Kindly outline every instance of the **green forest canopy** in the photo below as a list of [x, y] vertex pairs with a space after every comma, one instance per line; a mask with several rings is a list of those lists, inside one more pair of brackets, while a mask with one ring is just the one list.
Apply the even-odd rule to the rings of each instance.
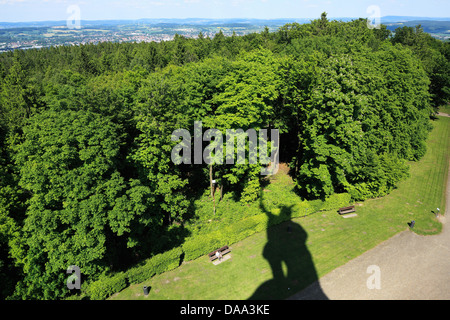
[[14, 299], [59, 299], [70, 295], [64, 284], [67, 266], [75, 264], [83, 270], [83, 274], [90, 282], [116, 271], [124, 270], [143, 259], [179, 246], [187, 235], [182, 225], [199, 214], [192, 206], [192, 202], [209, 190], [211, 177], [217, 180], [224, 193], [232, 193], [242, 205], [256, 201], [261, 187], [260, 165], [251, 164], [219, 165], [176, 165], [171, 162], [172, 132], [180, 128], [193, 130], [194, 121], [202, 121], [205, 129], [250, 129], [275, 128], [281, 131], [281, 160], [289, 164], [298, 194], [305, 200], [324, 199], [336, 193], [349, 193], [354, 201], [387, 195], [408, 173], [406, 162], [420, 159], [426, 153], [425, 140], [431, 127], [430, 120], [438, 106], [450, 102], [450, 44], [432, 38], [419, 27], [405, 27], [397, 29], [394, 36], [383, 26], [379, 29], [368, 29], [365, 18], [348, 22], [329, 21], [324, 13], [321, 18], [306, 24], [288, 24], [276, 31], [226, 37], [220, 32], [211, 38], [200, 35], [197, 40], [176, 36], [173, 41], [157, 43], [110, 43], [9, 52], [0, 55], [0, 278], [5, 280], [1, 286], [0, 297]]

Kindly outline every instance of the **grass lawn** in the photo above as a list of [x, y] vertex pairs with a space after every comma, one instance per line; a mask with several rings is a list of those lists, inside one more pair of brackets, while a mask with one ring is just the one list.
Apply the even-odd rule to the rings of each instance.
[[[114, 295], [109, 299], [138, 299], [205, 300], [283, 299], [289, 297], [324, 275], [400, 232], [409, 229], [407, 222], [416, 221], [413, 231], [422, 235], [430, 235], [439, 233], [442, 227], [433, 214], [438, 206], [442, 215], [445, 211], [445, 191], [449, 161], [450, 139], [450, 118], [439, 117], [433, 124], [434, 128], [428, 139], [428, 152], [420, 162], [410, 164], [410, 178], [399, 184], [398, 188], [386, 197], [370, 200], [357, 204], [357, 217], [345, 219], [333, 211], [322, 211], [304, 218], [294, 219], [247, 238], [231, 246], [232, 250], [230, 258], [218, 265], [213, 265], [206, 256], [184, 263], [177, 269], [154, 277], [143, 283], [131, 286]], [[288, 176], [282, 172], [271, 184], [293, 184]], [[146, 285], [151, 287], [149, 295], [144, 297], [142, 287]], [[282, 207], [281, 210], [290, 210], [290, 207]], [[290, 225], [290, 232], [286, 231]]]

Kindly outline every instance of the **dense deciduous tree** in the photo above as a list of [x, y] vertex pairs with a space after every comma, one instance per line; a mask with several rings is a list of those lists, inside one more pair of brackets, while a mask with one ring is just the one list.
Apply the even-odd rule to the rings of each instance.
[[[181, 244], [187, 234], [182, 224], [199, 216], [192, 202], [204, 194], [212, 194], [211, 181], [215, 179], [224, 193], [231, 193], [244, 204], [255, 202], [261, 187], [261, 163], [248, 164], [250, 145], [246, 145], [246, 164], [192, 163], [176, 165], [171, 158], [171, 151], [178, 142], [172, 140], [172, 132], [184, 128], [194, 137], [194, 123], [201, 120], [204, 132], [212, 127], [225, 135], [227, 129], [279, 129], [281, 133], [280, 157], [290, 164], [298, 192], [306, 199], [325, 198], [335, 193], [348, 192], [357, 200], [386, 195], [408, 174], [407, 161], [420, 159], [424, 155], [432, 104], [447, 103], [449, 98], [450, 45], [433, 39], [420, 28], [399, 28], [393, 37], [386, 28], [368, 29], [365, 18], [348, 22], [330, 21], [325, 14], [308, 24], [289, 23], [277, 31], [227, 37], [221, 31], [211, 39], [200, 34], [197, 40], [177, 35], [173, 41], [157, 43], [110, 43], [14, 52], [0, 54], [0, 276], [9, 278], [0, 295], [15, 298], [63, 298], [69, 293], [63, 284], [67, 266], [77, 264], [89, 281]], [[232, 145], [224, 141], [225, 150]], [[189, 145], [194, 151], [194, 138]]]
[[[62, 283], [64, 276], [63, 270], [72, 265], [80, 266], [87, 277], [99, 274], [114, 267], [120, 254], [120, 247], [133, 247], [137, 245], [135, 232], [140, 229], [132, 228], [136, 224], [149, 225], [153, 218], [149, 212], [153, 198], [147, 187], [134, 180], [126, 181], [117, 170], [117, 161], [121, 142], [116, 125], [94, 113], [83, 111], [47, 111], [31, 118], [29, 122], [24, 128], [23, 142], [16, 146], [15, 160], [20, 171], [20, 186], [31, 194], [28, 205], [20, 242], [16, 244], [12, 251], [17, 262], [22, 265], [25, 272], [21, 294], [30, 297], [56, 298], [63, 293]], [[36, 283], [35, 279], [46, 279]]]

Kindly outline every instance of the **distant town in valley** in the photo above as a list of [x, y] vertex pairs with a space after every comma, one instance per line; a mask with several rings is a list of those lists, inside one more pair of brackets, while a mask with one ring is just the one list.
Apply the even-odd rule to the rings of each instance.
[[[273, 31], [288, 23], [309, 23], [311, 19], [280, 19], [270, 20], [248, 19], [141, 19], [139, 20], [119, 20], [87, 21], [81, 20], [78, 24], [68, 21], [20, 22], [0, 22], [0, 52], [4, 52], [19, 49], [28, 49], [58, 46], [64, 46], [88, 44], [96, 44], [102, 42], [159, 42], [172, 40], [176, 34], [189, 38], [196, 38], [201, 34], [205, 37], [212, 37], [220, 31], [226, 36], [236, 35], [240, 36], [251, 33], [263, 31], [266, 27]], [[390, 16], [381, 18], [380, 22], [393, 32], [397, 27], [422, 25], [424, 31], [441, 40], [450, 41], [450, 18], [402, 17]], [[357, 18], [335, 18], [335, 20], [349, 21]]]

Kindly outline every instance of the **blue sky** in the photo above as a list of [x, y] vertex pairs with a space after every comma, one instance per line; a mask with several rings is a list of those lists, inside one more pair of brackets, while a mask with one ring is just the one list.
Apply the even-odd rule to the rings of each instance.
[[342, 1], [334, 0], [130, 0], [126, 1], [116, 0], [0, 0], [0, 21], [6, 22], [58, 20], [66, 20], [70, 15], [66, 10], [72, 5], [79, 5], [81, 19], [86, 20], [121, 19], [160, 18], [258, 18], [262, 19], [285, 18], [318, 18], [323, 11], [327, 12], [329, 17], [368, 17], [367, 8], [372, 5], [379, 6], [382, 16], [392, 15], [442, 17], [450, 16], [450, 0], [346, 0]]

